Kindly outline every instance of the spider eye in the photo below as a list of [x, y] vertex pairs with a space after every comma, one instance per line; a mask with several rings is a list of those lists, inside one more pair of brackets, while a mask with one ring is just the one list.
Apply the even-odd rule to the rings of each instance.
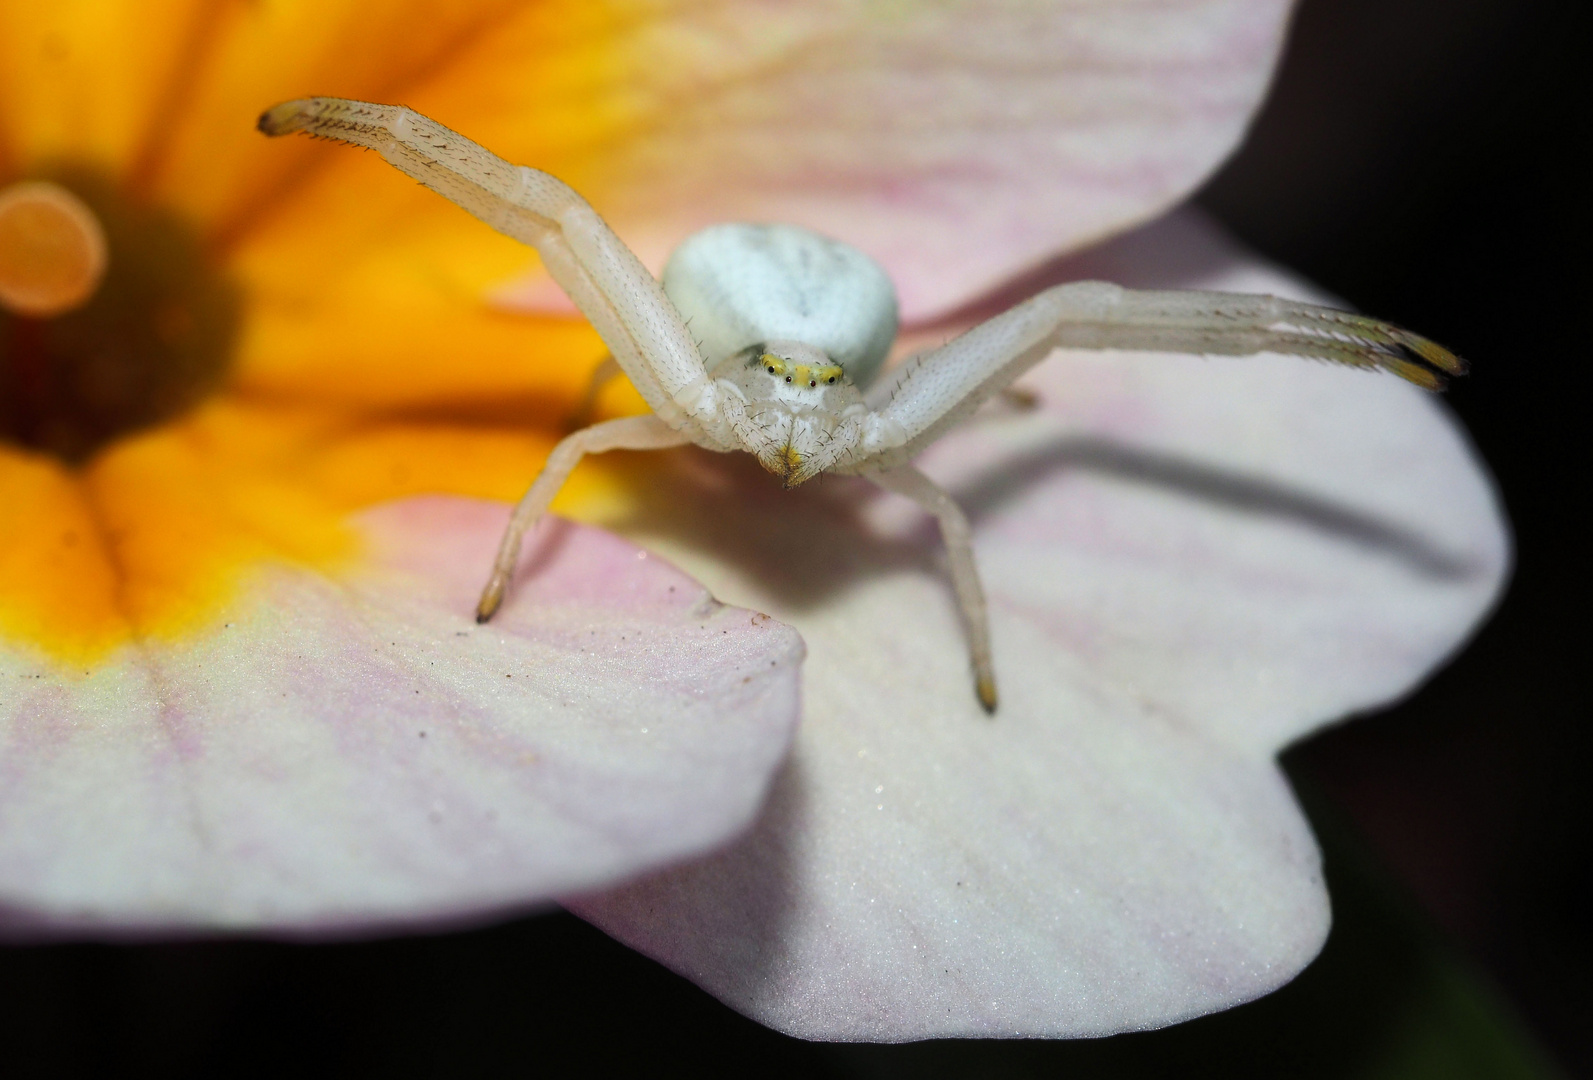
[[831, 375], [826, 381], [829, 384], [833, 384], [836, 380], [836, 376]]
[[816, 387], [817, 383], [816, 380], [810, 380], [809, 384], [810, 388]]
[[785, 382], [790, 383], [793, 381], [793, 377], [788, 374], [785, 378]]
[[776, 369], [772, 366], [768, 366], [766, 370], [770, 374], [774, 374]]

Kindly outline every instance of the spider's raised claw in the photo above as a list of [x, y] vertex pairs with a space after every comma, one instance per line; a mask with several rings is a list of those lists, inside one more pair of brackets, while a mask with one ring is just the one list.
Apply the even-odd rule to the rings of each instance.
[[310, 99], [297, 99], [276, 105], [262, 113], [257, 120], [257, 130], [269, 136], [280, 136], [303, 130], [309, 127], [314, 118]]
[[1465, 375], [1468, 367], [1463, 359], [1437, 343], [1382, 320], [1315, 305], [1258, 297], [1269, 301], [1278, 318], [1266, 329], [1277, 336], [1275, 350], [1355, 366], [1379, 367], [1430, 390], [1442, 390], [1448, 377]]

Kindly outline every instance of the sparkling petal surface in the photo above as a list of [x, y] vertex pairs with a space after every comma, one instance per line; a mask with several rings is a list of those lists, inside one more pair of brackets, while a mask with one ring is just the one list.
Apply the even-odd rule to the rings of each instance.
[[8, 934], [215, 927], [332, 932], [484, 916], [701, 852], [735, 834], [755, 814], [796, 722], [800, 639], [766, 616], [717, 604], [690, 577], [598, 530], [555, 523], [533, 539], [519, 591], [489, 628], [470, 619], [478, 583], [506, 516], [502, 505], [438, 496], [387, 504], [355, 519], [368, 556], [341, 578], [269, 566], [209, 630], [158, 648], [132, 648], [80, 675], [12, 651], [0, 654], [0, 925]]
[[[631, 524], [726, 596], [790, 620], [809, 642], [804, 725], [769, 807], [750, 836], [712, 857], [570, 905], [580, 914], [764, 1023], [805, 1038], [899, 1040], [948, 1035], [1078, 1036], [1157, 1026], [1254, 998], [1289, 980], [1316, 953], [1330, 922], [1315, 843], [1271, 755], [1310, 729], [1404, 694], [1464, 639], [1497, 595], [1508, 565], [1508, 539], [1486, 476], [1441, 403], [1391, 378], [1279, 358], [1217, 359], [1119, 353], [1056, 355], [1022, 381], [1041, 398], [1034, 412], [991, 410], [939, 444], [921, 461], [968, 509], [990, 598], [1001, 710], [987, 721], [973, 699], [963, 643], [932, 530], [911, 506], [848, 481], [787, 494], [687, 456], [659, 484], [679, 504]], [[1202, 221], [1184, 216], [1132, 235], [1059, 272], [1061, 276], [1111, 276], [1130, 284], [1305, 293], [1301, 284], [1236, 253]]]

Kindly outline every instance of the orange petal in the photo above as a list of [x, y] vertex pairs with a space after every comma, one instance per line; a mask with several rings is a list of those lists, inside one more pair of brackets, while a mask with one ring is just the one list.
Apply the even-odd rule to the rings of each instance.
[[[537, 473], [557, 435], [507, 422], [495, 425], [473, 417], [361, 418], [331, 408], [256, 405], [221, 399], [183, 421], [117, 444], [78, 473], [47, 458], [0, 452], [0, 636], [71, 664], [97, 661], [133, 639], [172, 641], [210, 627], [249, 577], [264, 564], [296, 566], [335, 574], [358, 563], [362, 552], [344, 523], [349, 512], [408, 495], [447, 493], [504, 501], [517, 499]], [[622, 516], [629, 503], [628, 489], [600, 459], [577, 471], [554, 507], [564, 514]], [[471, 571], [486, 579], [486, 562]]]
[[351, 537], [341, 525], [336, 506], [292, 481], [293, 434], [306, 443], [304, 426], [231, 424], [219, 432], [214, 410], [208, 410], [193, 421], [120, 442], [80, 472], [69, 472], [52, 461], [9, 454], [0, 459], [0, 501], [8, 510], [0, 571], [0, 633], [68, 663], [96, 661], [133, 638], [173, 640], [206, 624], [233, 595], [241, 578], [265, 560], [328, 567], [344, 562], [354, 551]]
[[99, 655], [126, 639], [131, 629], [118, 603], [118, 581], [95, 510], [74, 474], [53, 459], [22, 453], [0, 446], [0, 636], [13, 642], [36, 642], [52, 654], [73, 663]]
[[[304, 217], [238, 252], [232, 266], [251, 302], [235, 383], [248, 393], [306, 397], [379, 408], [412, 403], [497, 402], [501, 413], [514, 412], [522, 422], [559, 422], [578, 399], [605, 347], [585, 322], [577, 319], [528, 319], [491, 310], [481, 296], [489, 283], [525, 266], [528, 250], [480, 225], [440, 198], [412, 184], [390, 185], [391, 170], [372, 155], [351, 155], [366, 180], [316, 187], [316, 198], [298, 206]], [[359, 205], [397, 192], [399, 202], [414, 202], [412, 216], [399, 206], [387, 218]]]
[[119, 172], [130, 168], [151, 133], [151, 125], [181, 68], [185, 53], [201, 45], [207, 10], [220, 6], [203, 0], [141, 0], [121, 3], [37, 2], [10, 0], [0, 4], [0, 176], [35, 171], [39, 166], [64, 160], [96, 164]]
[[[336, 156], [327, 147], [310, 144], [269, 145], [253, 128], [260, 111], [277, 101], [312, 93], [417, 103], [420, 89], [440, 80], [455, 86], [465, 99], [512, 80], [544, 108], [517, 108], [516, 116], [531, 146], [545, 127], [558, 128], [557, 138], [591, 139], [590, 108], [577, 104], [575, 120], [543, 124], [548, 102], [581, 98], [590, 65], [604, 63], [605, 28], [615, 22], [611, 3], [478, 0], [441, 5], [420, 0], [387, 0], [381, 3], [317, 2], [237, 5], [200, 73], [154, 178], [156, 192], [185, 207], [206, 226], [230, 236]], [[479, 70], [482, 44], [507, 41], [490, 73]]]

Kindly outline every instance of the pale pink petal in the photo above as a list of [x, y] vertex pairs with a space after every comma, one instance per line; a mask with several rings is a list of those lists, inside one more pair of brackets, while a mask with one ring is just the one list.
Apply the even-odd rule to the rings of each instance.
[[[913, 507], [847, 480], [784, 496], [746, 472], [720, 493], [690, 482], [709, 465], [689, 460], [670, 490], [686, 509], [657, 519], [646, 542], [679, 558], [721, 595], [788, 619], [808, 641], [805, 720], [769, 807], [750, 836], [711, 858], [572, 903], [577, 912], [764, 1023], [805, 1038], [899, 1040], [951, 1035], [1079, 1036], [1158, 1026], [1260, 996], [1291, 978], [1317, 951], [1330, 923], [1316, 845], [1271, 755], [1307, 730], [1406, 693], [1467, 636], [1497, 595], [1508, 564], [1508, 539], [1486, 475], [1441, 402], [1389, 377], [1280, 358], [1214, 359], [1122, 353], [1057, 355], [1024, 380], [1041, 395], [1037, 412], [992, 410], [921, 459], [969, 508], [991, 604], [1001, 710], [986, 720], [973, 698], [964, 648], [933, 532]], [[1182, 216], [1117, 242], [1078, 268], [1135, 283], [1300, 292], [1297, 281], [1235, 253], [1200, 220]]]
[[[1291, 9], [1287, 0], [1058, 0], [963, 0], [933, 4], [884, 4], [832, 0], [816, 3], [691, 4], [636, 23], [617, 47], [628, 74], [615, 89], [612, 108], [634, 117], [624, 140], [606, 141], [564, 166], [655, 272], [680, 238], [706, 225], [731, 219], [805, 224], [855, 244], [885, 263], [901, 288], [904, 319], [913, 320], [946, 308], [1045, 258], [1148, 220], [1185, 196], [1234, 148], [1266, 89]], [[546, 308], [547, 291], [532, 280], [500, 296], [507, 303]], [[518, 106], [516, 87], [498, 94]]]
[[341, 933], [488, 915], [621, 878], [714, 847], [746, 827], [787, 747], [798, 710], [796, 679], [803, 646], [793, 631], [759, 614], [718, 604], [697, 583], [660, 560], [600, 531], [553, 523], [534, 538], [518, 589], [495, 622], [479, 628], [470, 615], [506, 513], [502, 505], [434, 497], [390, 504], [360, 518], [372, 548], [368, 566], [340, 581], [288, 568], [266, 572], [216, 630], [179, 645], [147, 645], [83, 675], [0, 652], [0, 924], [9, 933], [235, 928]]

